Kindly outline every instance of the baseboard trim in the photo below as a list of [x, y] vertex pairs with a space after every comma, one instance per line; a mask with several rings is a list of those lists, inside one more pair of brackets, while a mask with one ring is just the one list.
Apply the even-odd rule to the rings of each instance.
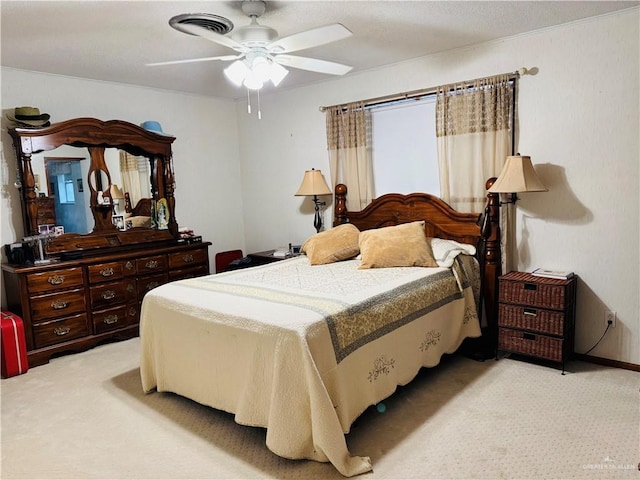
[[613, 367], [640, 372], [640, 365], [605, 358], [582, 354], [577, 354], [577, 353], [573, 355], [575, 359], [596, 364]]

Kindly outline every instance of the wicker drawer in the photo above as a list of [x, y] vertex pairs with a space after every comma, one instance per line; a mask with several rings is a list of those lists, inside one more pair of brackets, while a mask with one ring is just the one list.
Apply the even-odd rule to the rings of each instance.
[[81, 267], [62, 269], [39, 273], [35, 273], [27, 275], [27, 283], [29, 292], [35, 293], [40, 292], [59, 290], [81, 286], [83, 285], [84, 281], [83, 271]]
[[93, 314], [93, 319], [94, 333], [99, 334], [103, 332], [125, 327], [128, 323], [127, 308], [125, 305]]
[[136, 269], [138, 275], [143, 275], [148, 273], [159, 272], [163, 271], [167, 269], [167, 255], [157, 255], [159, 256], [147, 257], [141, 258], [136, 260]]
[[63, 342], [88, 335], [87, 320], [86, 313], [79, 315], [51, 321], [33, 326], [35, 348], [39, 348]]
[[511, 303], [548, 309], [564, 310], [568, 304], [572, 301], [573, 295], [569, 290], [575, 288], [575, 283], [572, 279], [566, 280], [552, 279], [534, 276], [525, 272], [511, 272], [501, 277], [500, 276], [499, 299], [500, 302]]
[[563, 336], [565, 329], [565, 317], [564, 312], [558, 311], [539, 309], [517, 305], [503, 304], [499, 304], [499, 326], [508, 327], [543, 333], [560, 336]]
[[179, 269], [198, 266], [207, 263], [208, 257], [206, 249], [199, 249], [183, 252], [173, 253], [168, 255], [169, 267], [171, 269]]
[[88, 270], [89, 282], [93, 284], [98, 283], [116, 280], [123, 278], [124, 273], [123, 262], [111, 262], [88, 266]]
[[563, 361], [563, 357], [564, 339], [505, 328], [499, 328], [499, 343], [498, 348], [501, 350], [527, 355], [552, 361], [559, 362]]
[[76, 289], [62, 292], [31, 297], [31, 320], [34, 324], [42, 321], [82, 312], [86, 309], [84, 289]]

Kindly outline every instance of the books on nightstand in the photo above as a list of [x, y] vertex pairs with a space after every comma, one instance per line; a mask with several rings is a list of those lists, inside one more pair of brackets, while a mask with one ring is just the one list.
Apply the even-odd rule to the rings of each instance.
[[555, 270], [540, 268], [538, 268], [532, 271], [532, 275], [540, 277], [552, 278], [559, 279], [568, 279], [574, 277], [574, 272]]

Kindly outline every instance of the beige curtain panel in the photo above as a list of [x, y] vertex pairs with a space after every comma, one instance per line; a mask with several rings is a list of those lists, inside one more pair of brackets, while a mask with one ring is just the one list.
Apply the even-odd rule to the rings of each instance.
[[374, 196], [372, 158], [369, 138], [370, 132], [370, 114], [366, 111], [364, 102], [349, 103], [346, 107], [338, 106], [327, 108], [326, 114], [327, 147], [329, 154], [330, 174], [333, 187], [339, 183], [344, 183], [348, 186], [347, 201], [347, 209], [352, 210], [361, 210], [370, 203]]
[[138, 165], [138, 158], [120, 149], [119, 154], [119, 159], [121, 176], [123, 185], [122, 187], [124, 192], [128, 192], [132, 206], [133, 208], [142, 197], [142, 191], [140, 181], [140, 175]]
[[[515, 79], [507, 74], [457, 84], [441, 86], [437, 90], [436, 117], [436, 130], [441, 197], [454, 208], [460, 211], [478, 213], [483, 211], [486, 203], [485, 181], [489, 178], [498, 176], [508, 156], [512, 154], [513, 107]], [[509, 252], [508, 245], [512, 236], [509, 229], [513, 222], [509, 220], [513, 213], [510, 208], [503, 208], [501, 218], [503, 252]], [[510, 272], [510, 259], [503, 253], [503, 272]]]

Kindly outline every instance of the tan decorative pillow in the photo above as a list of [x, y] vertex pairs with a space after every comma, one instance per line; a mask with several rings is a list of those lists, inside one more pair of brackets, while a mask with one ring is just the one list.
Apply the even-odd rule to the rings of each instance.
[[433, 255], [432, 250], [425, 234], [423, 221], [400, 224], [400, 225], [369, 230], [360, 233], [359, 243], [362, 259], [361, 269], [374, 268], [415, 266], [424, 267], [438, 267]]
[[358, 242], [360, 233], [357, 227], [351, 224], [343, 224], [326, 231], [317, 234], [311, 237], [302, 245], [301, 252], [306, 254], [310, 261], [311, 265], [327, 264], [352, 258], [356, 256], [359, 252]]

